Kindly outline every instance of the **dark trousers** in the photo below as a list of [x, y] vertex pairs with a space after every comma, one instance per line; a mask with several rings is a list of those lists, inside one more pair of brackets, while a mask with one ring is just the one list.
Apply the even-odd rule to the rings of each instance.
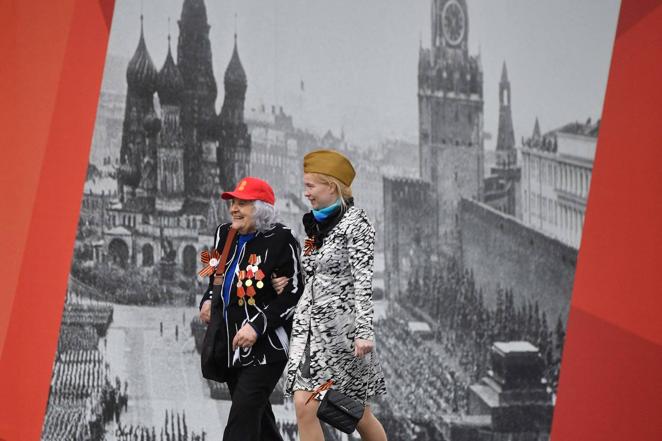
[[283, 441], [273, 413], [269, 399], [286, 365], [286, 361], [263, 365], [230, 369], [230, 373], [227, 382], [232, 401], [230, 412], [223, 437], [223, 441]]

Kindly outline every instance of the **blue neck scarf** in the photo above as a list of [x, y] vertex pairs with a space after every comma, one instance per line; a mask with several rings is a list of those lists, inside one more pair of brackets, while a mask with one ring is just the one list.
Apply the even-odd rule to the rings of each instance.
[[340, 197], [336, 202], [331, 205], [326, 207], [319, 210], [312, 209], [312, 212], [314, 217], [317, 222], [321, 222], [325, 220], [334, 214], [338, 210], [339, 210], [341, 206], [341, 202]]

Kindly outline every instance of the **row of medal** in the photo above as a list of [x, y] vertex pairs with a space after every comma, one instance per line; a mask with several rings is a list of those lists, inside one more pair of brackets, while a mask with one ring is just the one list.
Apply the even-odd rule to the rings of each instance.
[[238, 305], [243, 307], [244, 303], [244, 297], [248, 297], [247, 303], [252, 306], [255, 305], [254, 297], [256, 293], [255, 288], [261, 289], [265, 286], [263, 280], [265, 278], [265, 274], [258, 266], [261, 262], [261, 257], [251, 253], [248, 260], [248, 264], [244, 270], [240, 270], [237, 266], [236, 273], [238, 281], [236, 285], [237, 289]]

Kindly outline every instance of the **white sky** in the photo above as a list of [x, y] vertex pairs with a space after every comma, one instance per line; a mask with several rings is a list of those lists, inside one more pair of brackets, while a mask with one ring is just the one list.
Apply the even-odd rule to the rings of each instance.
[[[222, 76], [231, 55], [236, 12], [240, 56], [248, 77], [247, 110], [263, 103], [281, 105], [294, 116], [295, 124], [322, 132], [329, 128], [338, 134], [342, 126], [351, 142], [373, 144], [386, 137], [399, 137], [417, 142], [417, 70], [419, 39], [429, 48], [430, 18], [430, 0], [206, 0], [215, 75], [219, 88], [218, 109], [223, 97]], [[535, 117], [539, 116], [543, 132], [572, 121], [597, 118], [601, 112], [620, 0], [467, 0], [469, 11], [469, 44], [472, 55], [480, 50], [484, 72], [485, 128], [494, 138], [485, 145], [490, 149], [495, 142], [498, 119], [498, 85], [503, 59], [507, 62], [512, 91], [513, 117], [517, 141], [531, 133]], [[176, 51], [177, 24], [183, 0], [117, 0], [109, 44], [110, 53], [128, 58], [134, 53], [138, 41], [141, 4], [145, 15], [145, 35], [148, 49], [158, 69], [162, 66], [167, 50], [168, 16], [172, 17], [173, 51]], [[301, 79], [305, 84], [305, 95], [298, 93]]]

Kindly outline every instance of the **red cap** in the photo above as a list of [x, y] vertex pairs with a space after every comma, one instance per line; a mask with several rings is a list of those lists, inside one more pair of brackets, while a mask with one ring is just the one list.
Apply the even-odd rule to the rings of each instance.
[[270, 185], [265, 181], [254, 177], [244, 177], [238, 184], [234, 191], [222, 193], [221, 198], [225, 200], [231, 199], [252, 200], [259, 200], [274, 205], [275, 201], [275, 197], [274, 192]]

